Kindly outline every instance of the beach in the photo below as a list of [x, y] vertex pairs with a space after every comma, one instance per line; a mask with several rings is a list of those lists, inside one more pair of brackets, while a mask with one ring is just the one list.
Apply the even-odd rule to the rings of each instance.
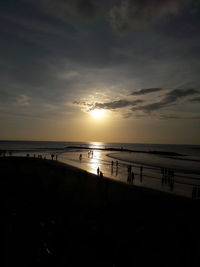
[[161, 266], [168, 266], [172, 264], [179, 266], [199, 266], [199, 222], [198, 215], [199, 207], [198, 202], [181, 196], [176, 196], [168, 193], [127, 184], [95, 175], [81, 169], [52, 160], [20, 157], [1, 157], [0, 162], [2, 182], [1, 190], [5, 212], [4, 216], [5, 236], [4, 241], [5, 253], [4, 258], [5, 266], [11, 266], [18, 264], [22, 266], [78, 266], [82, 265], [91, 266], [144, 266], [148, 265]]
[[[173, 145], [122, 143], [85, 142], [63, 142], [33, 141], [0, 141], [0, 155], [7, 154], [5, 155], [19, 156], [40, 157], [50, 159], [52, 155], [59, 161], [79, 168], [93, 174], [97, 174], [98, 167], [102, 174], [111, 179], [125, 183], [129, 182], [129, 173], [126, 171], [131, 168], [131, 172], [134, 173], [134, 179], [132, 182], [135, 186], [150, 188], [175, 195], [185, 196], [189, 198], [193, 197], [193, 191], [200, 187], [200, 172], [199, 168], [200, 158], [200, 146], [188, 145]], [[82, 156], [80, 161], [80, 155]]]

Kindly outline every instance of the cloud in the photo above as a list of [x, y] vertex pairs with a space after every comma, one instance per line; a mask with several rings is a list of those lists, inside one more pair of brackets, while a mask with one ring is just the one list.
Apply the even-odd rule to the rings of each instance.
[[168, 114], [162, 114], [161, 116], [160, 114], [160, 119], [164, 119], [168, 120], [171, 119], [169, 120], [174, 119], [187, 119], [191, 120], [189, 119], [195, 120], [199, 120], [200, 118], [200, 116], [179, 116], [175, 114], [170, 114], [172, 115]]
[[[116, 110], [124, 108], [129, 107], [129, 110], [126, 109], [124, 114], [122, 114], [124, 118], [128, 118], [132, 116], [133, 114], [137, 117], [145, 115], [133, 113], [133, 112], [138, 111], [142, 111], [145, 113], [150, 113], [153, 111], [161, 110], [160, 109], [175, 103], [180, 99], [183, 99], [189, 96], [200, 93], [195, 89], [174, 89], [169, 92], [165, 94], [161, 101], [145, 104], [147, 105], [138, 105], [143, 103], [148, 100], [137, 99], [133, 100], [129, 99], [122, 99], [114, 101], [106, 102], [98, 102], [83, 100], [78, 101], [74, 101], [73, 104], [76, 105], [80, 106], [83, 111], [87, 112], [95, 109], [99, 109]], [[141, 95], [149, 93], [148, 90], [154, 92], [159, 91], [165, 89], [159, 88], [150, 88], [148, 89], [142, 89], [136, 92], [136, 95]], [[162, 114], [161, 113], [160, 118], [168, 119], [172, 119], [179, 118], [175, 115], [172, 115]]]
[[16, 104], [22, 106], [29, 106], [30, 104], [29, 99], [30, 101], [30, 97], [29, 97], [25, 95], [22, 94], [18, 96], [16, 100]]
[[101, 9], [100, 9], [98, 1], [93, 0], [43, 0], [42, 2], [45, 9], [46, 9], [50, 12], [58, 17], [62, 18], [66, 18], [71, 17], [84, 19], [88, 20], [92, 20], [99, 14]]
[[188, 0], [123, 0], [118, 4], [113, 7], [110, 11], [111, 24], [115, 32], [122, 34], [127, 31], [131, 29], [139, 29], [151, 26], [152, 25], [158, 23], [164, 19], [171, 16], [176, 16], [192, 1]]
[[193, 2], [193, 0], [100, 0], [102, 1], [94, 0], [42, 0], [43, 10], [57, 17], [65, 20], [71, 18], [84, 20], [89, 21], [94, 21], [98, 17], [102, 17], [107, 18], [107, 21], [109, 21], [114, 32], [120, 35], [132, 29], [138, 29], [145, 28], [160, 22], [166, 18], [171, 16], [175, 16], [179, 15], [184, 8], [189, 6], [190, 2]]
[[189, 101], [191, 102], [198, 102], [196, 103], [200, 102], [200, 97], [196, 97], [198, 98], [194, 98]]
[[173, 114], [161, 114], [160, 117], [162, 119], [180, 119], [180, 116]]
[[179, 99], [184, 98], [191, 95], [197, 94], [200, 92], [194, 89], [174, 89], [165, 95], [165, 96], [161, 101], [149, 104], [143, 106], [137, 107], [132, 108], [132, 111], [141, 110], [148, 113], [149, 112], [153, 111], [158, 110], [178, 101]]
[[[95, 109], [100, 109], [115, 110], [128, 107], [129, 106], [135, 106], [143, 102], [143, 100], [137, 99], [139, 100], [128, 101], [130, 100], [125, 100], [121, 99], [121, 100], [106, 102], [101, 103], [99, 102], [90, 102], [82, 100], [80, 101], [73, 101], [73, 104], [76, 105], [80, 106], [82, 110], [88, 112]], [[128, 113], [127, 114], [123, 116], [127, 117], [130, 115], [127, 115]]]
[[103, 103], [96, 103], [93, 105], [91, 109], [107, 109], [112, 110], [122, 108], [129, 106], [134, 106], [138, 104], [143, 102], [143, 100], [136, 100], [132, 101], [126, 100], [118, 100], [116, 101], [109, 102]]
[[145, 89], [140, 89], [139, 91], [133, 92], [132, 91], [131, 95], [141, 95], [148, 94], [153, 92], [157, 92], [163, 90], [163, 88], [149, 88]]
[[167, 104], [173, 102], [175, 102], [177, 99], [185, 97], [199, 93], [200, 92], [195, 89], [175, 89], [166, 94], [166, 96], [164, 100], [163, 101]]

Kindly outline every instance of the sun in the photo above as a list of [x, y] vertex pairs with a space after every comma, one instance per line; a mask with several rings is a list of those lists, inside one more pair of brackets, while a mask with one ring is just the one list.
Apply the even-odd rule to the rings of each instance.
[[97, 119], [101, 119], [101, 118], [105, 117], [105, 110], [101, 109], [93, 109], [95, 110], [91, 110], [90, 113], [91, 116]]

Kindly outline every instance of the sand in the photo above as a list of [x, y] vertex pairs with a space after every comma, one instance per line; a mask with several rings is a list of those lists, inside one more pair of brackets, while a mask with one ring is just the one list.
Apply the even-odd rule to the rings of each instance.
[[23, 266], [143, 266], [151, 265], [156, 266], [168, 266], [172, 264], [179, 266], [199, 266], [199, 239], [200, 235], [198, 214], [199, 210], [199, 202], [182, 197], [172, 195], [154, 190], [132, 186], [117, 182], [91, 174], [74, 167], [54, 161], [30, 158], [6, 157], [8, 158], [0, 158], [1, 180], [1, 193], [5, 212], [3, 219], [5, 232], [4, 245], [5, 250], [4, 257], [4, 266], [18, 265]]

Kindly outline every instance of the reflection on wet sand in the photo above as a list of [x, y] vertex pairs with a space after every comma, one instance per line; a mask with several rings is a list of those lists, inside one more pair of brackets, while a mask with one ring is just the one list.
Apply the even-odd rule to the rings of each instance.
[[[129, 164], [123, 161], [115, 161], [107, 156], [107, 151], [93, 150], [93, 154], [88, 155], [89, 151], [82, 152], [82, 159], [81, 164], [78, 158], [79, 152], [68, 152], [64, 153], [59, 156], [59, 160], [65, 163], [71, 164], [77, 167], [85, 170], [93, 174], [97, 174], [97, 169], [99, 173], [102, 172], [103, 176], [126, 183], [129, 183], [134, 185], [147, 187], [157, 189], [162, 191], [169, 192], [180, 195], [191, 197], [193, 185], [186, 183], [177, 177], [177, 179], [169, 179], [169, 183], [163, 183], [161, 169], [159, 168], [147, 166], [143, 166], [140, 164]], [[127, 180], [127, 175], [131, 177]]]
[[[41, 153], [40, 157], [54, 160], [56, 159], [60, 161], [74, 166], [96, 175], [102, 175], [109, 178], [126, 183], [132, 184], [138, 186], [146, 187], [160, 190], [161, 191], [168, 192], [179, 195], [183, 195], [188, 197], [192, 197], [195, 185], [199, 188], [198, 179], [187, 177], [187, 174], [181, 174], [175, 173], [169, 169], [162, 170], [162, 168], [153, 166], [149, 166], [144, 164], [134, 163], [133, 162], [129, 163], [125, 161], [113, 159], [107, 156], [108, 151], [97, 150], [93, 149], [93, 150], [84, 151], [68, 152], [63, 153], [55, 154], [53, 158], [51, 153]], [[34, 153], [32, 156], [30, 153], [29, 157], [34, 157]], [[27, 156], [25, 155], [21, 154], [21, 156]]]

